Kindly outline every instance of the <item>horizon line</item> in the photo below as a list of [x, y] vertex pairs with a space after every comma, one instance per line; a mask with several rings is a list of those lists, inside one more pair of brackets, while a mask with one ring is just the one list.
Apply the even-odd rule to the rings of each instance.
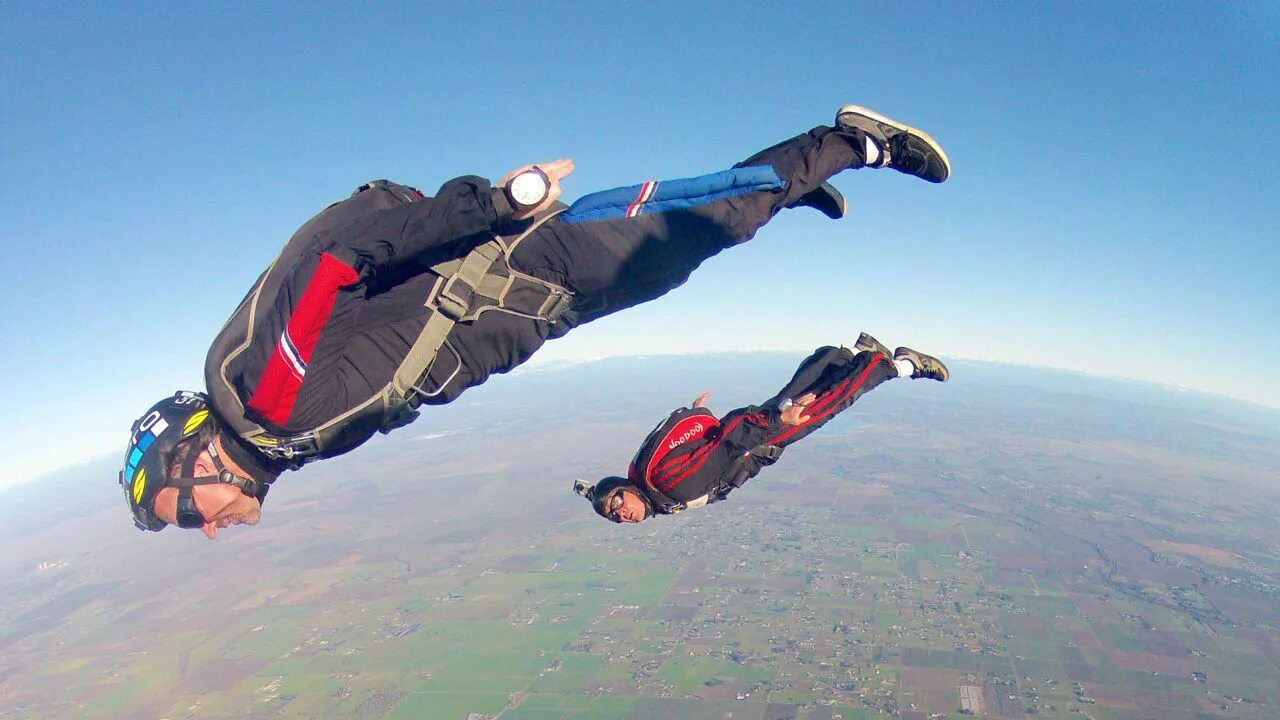
[[[1209, 398], [1231, 401], [1269, 412], [1280, 412], [1280, 405], [1271, 405], [1247, 398], [1143, 378], [1106, 374], [1069, 367], [1020, 363], [959, 355], [943, 355], [946, 359], [1027, 369], [1042, 370], [1081, 375], [1100, 380], [1121, 381], [1153, 386], [1167, 392], [1192, 393]], [[810, 351], [781, 348], [752, 350], [724, 350], [693, 352], [666, 352], [635, 354], [601, 355], [579, 360], [556, 358], [539, 361], [535, 358], [512, 370], [511, 375], [547, 370], [551, 371], [610, 360], [723, 355], [775, 354]], [[66, 463], [29, 477], [0, 483], [0, 493], [16, 487], [27, 485], [77, 466], [92, 463], [112, 456], [113, 452], [103, 452]]]

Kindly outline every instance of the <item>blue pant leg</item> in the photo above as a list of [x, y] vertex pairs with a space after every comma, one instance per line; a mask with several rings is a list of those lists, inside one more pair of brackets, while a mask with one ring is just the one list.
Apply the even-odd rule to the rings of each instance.
[[569, 327], [660, 296], [684, 283], [699, 264], [728, 247], [747, 241], [777, 213], [839, 171], [863, 165], [860, 133], [821, 127], [759, 152], [730, 170], [694, 178], [653, 182], [586, 195], [553, 221], [543, 225], [512, 256], [517, 269], [563, 284], [575, 293], [575, 307], [566, 323]]

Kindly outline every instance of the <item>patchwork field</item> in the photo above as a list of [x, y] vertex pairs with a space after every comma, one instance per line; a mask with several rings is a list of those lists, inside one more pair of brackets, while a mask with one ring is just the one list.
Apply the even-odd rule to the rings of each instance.
[[[27, 533], [7, 545], [6, 619], [0, 637], [0, 718], [329, 718], [557, 720], [808, 720], [958, 717], [1160, 720], [1273, 719], [1280, 716], [1280, 553], [1275, 538], [1280, 441], [1263, 430], [1221, 429], [1154, 406], [1113, 401], [1111, 406], [1042, 390], [983, 385], [876, 392], [723, 503], [630, 528], [602, 523], [567, 488], [572, 477], [596, 477], [625, 462], [661, 406], [576, 397], [579, 414], [561, 415], [535, 387], [499, 408], [481, 402], [443, 414], [455, 434], [384, 439], [367, 460], [339, 458], [274, 489], [262, 526], [212, 543], [173, 530], [154, 537], [122, 536], [118, 509]], [[744, 367], [742, 388], [762, 385]], [[612, 391], [633, 398], [623, 378]]]

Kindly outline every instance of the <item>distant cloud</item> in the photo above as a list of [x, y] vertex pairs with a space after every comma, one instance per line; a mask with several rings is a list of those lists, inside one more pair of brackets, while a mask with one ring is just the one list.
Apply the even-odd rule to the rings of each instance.
[[410, 440], [419, 441], [427, 441], [459, 434], [464, 431], [454, 430], [450, 430], [446, 431], [443, 431], [428, 433], [411, 437]]

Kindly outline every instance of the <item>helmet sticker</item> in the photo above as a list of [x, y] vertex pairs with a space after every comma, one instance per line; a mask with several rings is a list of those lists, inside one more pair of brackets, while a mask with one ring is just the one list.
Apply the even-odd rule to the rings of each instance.
[[209, 411], [205, 409], [196, 412], [189, 416], [184, 425], [182, 433], [184, 437], [189, 435], [197, 430], [207, 419], [209, 415]]
[[[131, 445], [123, 476], [127, 478], [133, 477], [138, 465], [146, 451], [159, 435], [168, 428], [168, 423], [164, 420], [159, 411], [153, 411], [145, 417], [140, 422], [131, 440]], [[135, 487], [138, 479], [134, 478]]]
[[143, 469], [139, 470], [133, 481], [132, 491], [135, 504], [141, 503], [141, 499], [145, 490], [146, 482], [146, 471], [144, 467]]

